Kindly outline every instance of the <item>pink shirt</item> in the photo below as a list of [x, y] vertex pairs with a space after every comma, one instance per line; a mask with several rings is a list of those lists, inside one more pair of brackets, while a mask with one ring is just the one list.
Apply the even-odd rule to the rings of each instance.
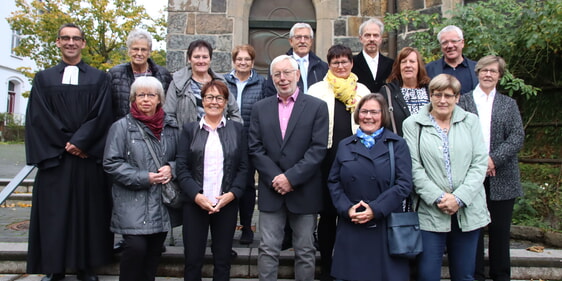
[[215, 206], [219, 201], [215, 198], [221, 195], [222, 187], [224, 157], [222, 147], [217, 129], [226, 126], [226, 121], [224, 117], [223, 118], [215, 130], [206, 123], [205, 118], [201, 118], [200, 123], [200, 128], [202, 128], [209, 132], [209, 135], [205, 146], [203, 176], [203, 195]]
[[282, 137], [283, 138], [284, 138], [288, 123], [293, 109], [294, 105], [299, 93], [299, 89], [297, 88], [294, 94], [288, 97], [286, 102], [283, 101], [279, 95], [277, 95], [278, 101], [279, 120]]

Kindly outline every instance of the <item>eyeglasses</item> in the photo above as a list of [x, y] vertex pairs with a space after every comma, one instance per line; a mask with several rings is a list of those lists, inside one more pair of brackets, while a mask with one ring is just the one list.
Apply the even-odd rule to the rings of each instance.
[[297, 40], [298, 41], [304, 40], [305, 41], [309, 41], [313, 38], [311, 36], [307, 35], [296, 35], [291, 38], [293, 38]]
[[374, 116], [375, 115], [377, 115], [381, 113], [383, 111], [379, 110], [361, 110], [360, 109], [359, 114], [363, 116], [368, 116], [370, 114]]
[[150, 99], [152, 99], [156, 98], [157, 94], [150, 93], [146, 94], [142, 93], [140, 94], [136, 94], [136, 97], [139, 98], [143, 99], [147, 97]]
[[61, 41], [65, 41], [66, 42], [72, 40], [78, 42], [78, 41], [82, 41], [83, 39], [82, 37], [78, 36], [59, 36], [59, 38]]
[[498, 70], [492, 69], [482, 69], [478, 72], [481, 73], [483, 73], [484, 74], [489, 72], [491, 75], [496, 75], [500, 72]]
[[329, 64], [333, 67], [339, 67], [341, 65], [343, 67], [347, 67], [350, 63], [349, 59], [344, 61], [334, 61]]
[[242, 58], [244, 57], [236, 57], [235, 61], [238, 62], [243, 62], [243, 61], [247, 62], [251, 62], [252, 60], [252, 58], [248, 57]]
[[131, 48], [130, 50], [135, 53], [141, 52], [142, 53], [147, 53], [149, 50], [146, 48]]
[[454, 99], [457, 95], [451, 94], [436, 93], [432, 93], [431, 96], [432, 97], [438, 100], [441, 100], [444, 96], [446, 100]]
[[450, 42], [451, 44], [455, 45], [460, 42], [462, 41], [462, 39], [458, 39], [456, 40], [448, 40], [440, 42], [441, 46], [443, 46], [444, 47], [449, 45]]
[[206, 95], [205, 97], [204, 95], [204, 100], [209, 103], [212, 102], [214, 101], [212, 100], [216, 100], [217, 103], [224, 103], [225, 101], [225, 97], [220, 95], [214, 96], [210, 95]]
[[297, 70], [285, 70], [281, 72], [276, 72], [272, 74], [272, 77], [279, 79], [280, 77], [281, 79], [281, 75], [284, 75], [284, 77], [288, 77], [289, 76], [294, 72]]

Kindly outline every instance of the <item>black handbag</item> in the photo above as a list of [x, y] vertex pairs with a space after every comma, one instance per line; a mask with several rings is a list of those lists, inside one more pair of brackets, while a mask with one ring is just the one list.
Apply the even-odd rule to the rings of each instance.
[[[411, 211], [410, 199], [404, 199], [403, 206], [403, 212], [390, 213], [387, 219], [387, 237], [390, 256], [412, 259], [414, 258], [423, 251], [421, 232], [417, 210], [419, 206], [419, 198], [416, 207], [416, 211]], [[389, 147], [391, 171], [391, 185], [394, 184], [395, 178], [395, 170], [393, 142], [389, 140]]]
[[[165, 205], [172, 208], [181, 208], [183, 204], [183, 200], [181, 195], [181, 191], [179, 187], [175, 181], [171, 180], [167, 183], [161, 185], [162, 195], [162, 200]], [[151, 144], [147, 138], [146, 134], [140, 125], [137, 122], [136, 124], [142, 135], [144, 140], [157, 167], [161, 167], [162, 166]]]

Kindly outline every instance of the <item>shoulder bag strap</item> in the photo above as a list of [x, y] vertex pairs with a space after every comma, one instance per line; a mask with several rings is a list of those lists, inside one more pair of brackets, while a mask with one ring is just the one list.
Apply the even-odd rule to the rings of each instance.
[[382, 86], [385, 90], [387, 95], [388, 105], [392, 127], [393, 132], [396, 133], [397, 133], [396, 122], [394, 117], [392, 101], [391, 93], [390, 88], [386, 85]]
[[157, 167], [161, 167], [160, 161], [159, 161], [153, 148], [148, 139], [143, 129], [138, 122], [134, 121], [143, 137], [143, 138], [154, 161], [157, 166]]

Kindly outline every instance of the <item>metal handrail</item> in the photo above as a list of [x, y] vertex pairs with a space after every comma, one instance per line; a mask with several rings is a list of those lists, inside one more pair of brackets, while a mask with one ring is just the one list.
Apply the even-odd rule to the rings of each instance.
[[4, 203], [7, 199], [25, 179], [33, 170], [36, 167], [32, 165], [25, 165], [18, 173], [0, 193], [0, 204]]

